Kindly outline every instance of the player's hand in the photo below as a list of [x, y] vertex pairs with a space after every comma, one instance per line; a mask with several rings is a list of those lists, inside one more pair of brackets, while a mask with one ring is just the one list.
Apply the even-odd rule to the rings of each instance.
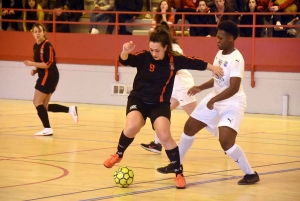
[[25, 60], [23, 63], [27, 66], [32, 66], [32, 63], [34, 63], [28, 60]]
[[135, 46], [131, 40], [130, 42], [124, 43], [123, 46], [123, 53], [127, 53], [127, 54], [131, 52], [132, 51], [134, 51], [132, 50], [136, 47]]
[[207, 108], [211, 110], [214, 108], [214, 103], [211, 99], [207, 104]]
[[198, 86], [194, 86], [190, 88], [187, 93], [189, 96], [192, 96], [202, 91], [201, 90]]
[[33, 76], [37, 73], [37, 69], [32, 69], [31, 74]]
[[224, 72], [223, 69], [219, 66], [212, 66], [212, 72], [219, 77], [220, 77], [224, 76]]

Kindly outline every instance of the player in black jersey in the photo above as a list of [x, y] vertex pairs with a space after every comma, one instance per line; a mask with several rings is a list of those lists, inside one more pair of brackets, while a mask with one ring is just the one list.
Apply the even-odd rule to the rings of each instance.
[[113, 167], [116, 163], [120, 162], [126, 149], [132, 142], [135, 136], [144, 125], [147, 117], [150, 118], [152, 125], [165, 149], [169, 159], [174, 166], [176, 176], [175, 180], [176, 184], [176, 188], [182, 189], [187, 186], [180, 167], [180, 158], [178, 148], [176, 143], [171, 136], [170, 127], [170, 119], [171, 115], [170, 106], [170, 102], [173, 86], [174, 78], [178, 70], [184, 69], [199, 70], [211, 70], [215, 75], [223, 76], [223, 71], [220, 67], [214, 66], [198, 58], [184, 56], [179, 53], [172, 50], [172, 37], [169, 31], [162, 26], [150, 34], [149, 47], [149, 51], [143, 51], [133, 54], [129, 54], [134, 50], [135, 46], [132, 41], [128, 42], [123, 45], [123, 50], [119, 58], [120, 62], [124, 65], [132, 66], [137, 68], [137, 73], [135, 77], [132, 90], [128, 98], [127, 109], [126, 126], [122, 132], [120, 137], [116, 154], [104, 161], [104, 166], [108, 168]]
[[36, 42], [33, 48], [34, 54], [34, 61], [29, 61], [27, 60], [23, 62], [27, 66], [32, 66], [36, 67], [30, 72], [33, 76], [38, 72], [38, 78], [35, 86], [35, 90], [33, 102], [36, 108], [38, 115], [41, 120], [45, 129], [35, 134], [37, 136], [48, 136], [53, 135], [53, 130], [50, 125], [47, 111], [56, 112], [60, 112], [69, 113], [73, 117], [75, 122], [78, 123], [78, 115], [76, 106], [67, 107], [62, 105], [56, 104], [48, 104], [50, 100], [51, 96], [54, 92], [58, 83], [59, 79], [59, 72], [56, 63], [55, 52], [50, 42], [46, 38], [46, 29], [41, 23], [37, 23], [33, 25], [32, 31]]

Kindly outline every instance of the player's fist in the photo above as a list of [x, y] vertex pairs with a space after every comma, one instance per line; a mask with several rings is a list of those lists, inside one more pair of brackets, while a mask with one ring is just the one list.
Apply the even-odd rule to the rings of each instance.
[[123, 46], [123, 52], [128, 54], [129, 53], [135, 48], [135, 46], [131, 40], [130, 42], [124, 43]]

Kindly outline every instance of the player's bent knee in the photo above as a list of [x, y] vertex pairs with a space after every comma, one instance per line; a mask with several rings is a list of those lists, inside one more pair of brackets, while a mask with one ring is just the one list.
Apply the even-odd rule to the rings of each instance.
[[231, 148], [235, 143], [236, 142], [231, 140], [225, 139], [219, 139], [220, 144], [223, 150], [225, 151]]

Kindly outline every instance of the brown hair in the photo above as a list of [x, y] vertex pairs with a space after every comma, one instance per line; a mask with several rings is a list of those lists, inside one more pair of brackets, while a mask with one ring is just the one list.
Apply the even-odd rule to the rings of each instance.
[[[36, 23], [32, 26], [32, 32], [35, 27], [38, 28], [39, 32], [40, 31], [46, 32], [46, 30], [45, 26], [41, 23], [38, 22]], [[44, 37], [46, 40], [47, 38], [46, 33], [45, 32]], [[42, 31], [41, 29], [42, 26]]]
[[[166, 2], [168, 6], [168, 8], [166, 12], [172, 12], [171, 11], [171, 6], [168, 2], [167, 0], [162, 0], [157, 7], [156, 12], [161, 12], [161, 6], [162, 2]], [[161, 22], [162, 18], [162, 14], [155, 14], [156, 23], [159, 24]], [[169, 20], [170, 15], [169, 13], [166, 15], [166, 19]]]
[[164, 27], [166, 26], [160, 25], [158, 24], [155, 28], [154, 30], [155, 31], [150, 34], [150, 38], [149, 40], [150, 42], [154, 42], [161, 43], [162, 47], [166, 47], [167, 44], [166, 54], [172, 54], [173, 56], [177, 56], [182, 55], [176, 51], [173, 51], [172, 46], [172, 38], [173, 38], [170, 32]]

